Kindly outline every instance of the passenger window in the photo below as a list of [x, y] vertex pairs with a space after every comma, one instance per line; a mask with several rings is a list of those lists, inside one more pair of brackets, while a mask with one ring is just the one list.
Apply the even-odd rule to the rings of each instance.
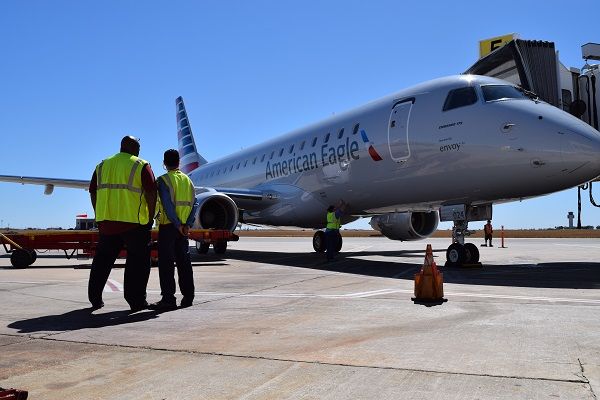
[[312, 147], [316, 147], [315, 146], [317, 142], [317, 137], [314, 137], [312, 143]]
[[513, 99], [526, 99], [525, 94], [520, 91], [515, 87], [510, 85], [485, 85], [481, 87], [483, 93], [484, 99], [486, 102], [498, 100]]
[[260, 161], [261, 163], [264, 162], [266, 155], [267, 154], [263, 154]]
[[241, 162], [239, 162], [236, 167], [236, 169], [239, 169]]
[[301, 151], [304, 149], [306, 141], [304, 141], [301, 143], [300, 150]]
[[279, 153], [279, 157], [281, 157], [284, 151], [284, 148], [281, 148]]
[[330, 138], [330, 133], [327, 133], [326, 137], [325, 135], [324, 143], [328, 143], [328, 142]]
[[466, 106], [471, 105], [477, 102], [477, 96], [474, 87], [465, 87], [462, 88], [451, 90], [448, 94], [443, 107], [443, 111], [447, 111], [453, 109]]
[[339, 131], [338, 135], [338, 139], [341, 139], [343, 137], [344, 133], [344, 128], [343, 128]]
[[353, 135], [356, 135], [358, 133], [359, 127], [359, 123], [358, 123], [354, 126], [353, 131]]
[[271, 161], [273, 159], [275, 152], [276, 151], [272, 151], [270, 157]]
[[257, 157], [254, 157], [252, 164], [255, 165], [257, 160]]
[[293, 154], [292, 153], [294, 149], [294, 144], [292, 144], [289, 149], [289, 154]]

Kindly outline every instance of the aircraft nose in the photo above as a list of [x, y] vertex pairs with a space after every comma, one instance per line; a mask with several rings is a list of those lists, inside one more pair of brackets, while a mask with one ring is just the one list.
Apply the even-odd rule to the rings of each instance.
[[562, 135], [563, 141], [563, 160], [566, 163], [570, 173], [574, 173], [579, 170], [583, 179], [592, 179], [600, 175], [600, 132], [580, 120], [576, 120], [576, 123], [572, 123], [567, 126], [561, 128], [558, 133]]

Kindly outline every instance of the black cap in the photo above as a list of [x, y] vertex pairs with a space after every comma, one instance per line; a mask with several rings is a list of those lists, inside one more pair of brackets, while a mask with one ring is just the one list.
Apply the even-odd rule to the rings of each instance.
[[165, 150], [163, 161], [164, 165], [168, 168], [175, 168], [179, 166], [179, 163], [180, 159], [178, 151], [174, 149], [170, 149], [166, 151]]

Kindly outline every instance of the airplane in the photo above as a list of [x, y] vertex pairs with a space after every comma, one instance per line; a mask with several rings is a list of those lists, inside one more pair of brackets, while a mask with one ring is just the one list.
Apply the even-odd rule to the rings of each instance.
[[[454, 222], [452, 242], [446, 251], [447, 265], [457, 266], [479, 262], [479, 251], [473, 243], [465, 243], [469, 222], [492, 219], [492, 205], [548, 194], [594, 180], [600, 173], [600, 132], [573, 116], [540, 100], [536, 95], [506, 81], [485, 76], [457, 75], [432, 80], [387, 96], [346, 112], [211, 162], [199, 155], [182, 97], [176, 99], [178, 146], [181, 157], [181, 168], [194, 182], [200, 206], [195, 227], [235, 230], [239, 222], [275, 226], [292, 226], [316, 229], [312, 246], [318, 253], [325, 250], [323, 231], [327, 206], [342, 200], [349, 206], [341, 223], [348, 223], [362, 217], [371, 217], [370, 226], [389, 239], [405, 241], [424, 239], [434, 233], [440, 220]], [[46, 185], [47, 195], [57, 186], [87, 188], [89, 181], [25, 177], [0, 175], [0, 181]], [[208, 252], [208, 244], [197, 243], [199, 253]], [[224, 247], [215, 247], [215, 251], [224, 252]]]

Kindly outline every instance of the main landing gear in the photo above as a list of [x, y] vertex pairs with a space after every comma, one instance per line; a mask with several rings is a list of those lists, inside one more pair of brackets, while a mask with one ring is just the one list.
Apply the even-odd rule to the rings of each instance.
[[[316, 252], [321, 253], [325, 252], [327, 248], [326, 245], [326, 239], [324, 231], [316, 231], [313, 237], [313, 248]], [[341, 235], [338, 235], [338, 242], [336, 245], [336, 251], [340, 253], [343, 243]]]
[[446, 252], [446, 266], [459, 267], [469, 264], [479, 264], [479, 251], [475, 244], [469, 243], [464, 244], [465, 236], [471, 235], [467, 228], [468, 224], [468, 221], [462, 220], [455, 220], [452, 232], [452, 243], [448, 248]]
[[[227, 246], [227, 241], [217, 241], [212, 244], [213, 248], [215, 254], [223, 254], [226, 252]], [[210, 243], [203, 242], [201, 241], [197, 241], [196, 244], [196, 249], [199, 255], [200, 254], [207, 254], [209, 250], [210, 246]]]

